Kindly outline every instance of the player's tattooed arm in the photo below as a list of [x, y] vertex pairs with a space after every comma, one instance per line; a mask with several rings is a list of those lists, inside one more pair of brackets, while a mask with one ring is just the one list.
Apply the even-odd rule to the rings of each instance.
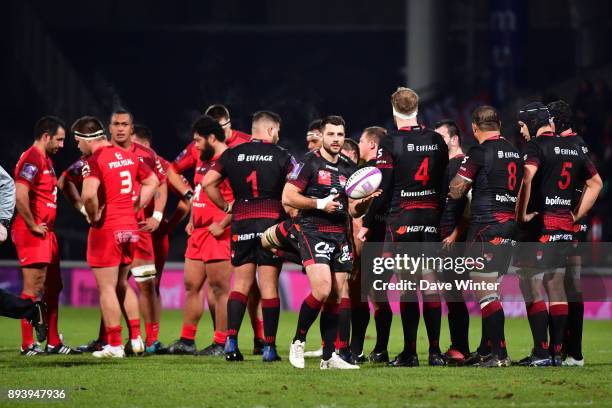
[[453, 199], [458, 199], [462, 197], [467, 194], [472, 185], [472, 181], [457, 174], [450, 182], [449, 191], [449, 196]]

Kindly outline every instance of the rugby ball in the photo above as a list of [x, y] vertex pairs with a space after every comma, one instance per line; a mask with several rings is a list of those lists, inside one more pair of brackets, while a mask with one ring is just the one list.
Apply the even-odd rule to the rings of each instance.
[[364, 167], [353, 173], [346, 183], [345, 189], [348, 196], [354, 199], [360, 199], [368, 196], [377, 190], [382, 180], [382, 173], [377, 167]]

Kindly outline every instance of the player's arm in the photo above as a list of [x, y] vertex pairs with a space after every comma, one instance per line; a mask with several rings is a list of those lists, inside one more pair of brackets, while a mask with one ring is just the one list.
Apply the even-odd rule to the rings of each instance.
[[0, 166], [0, 221], [8, 223], [12, 219], [14, 212], [16, 201], [15, 183], [9, 174]]
[[36, 224], [30, 208], [29, 190], [30, 191], [29, 186], [23, 183], [16, 183], [16, 209], [25, 222], [29, 230], [35, 235], [42, 236], [44, 237], [48, 231], [45, 223]]
[[220, 186], [224, 179], [223, 175], [220, 172], [213, 168], [211, 168], [205, 175], [201, 183], [202, 188], [204, 188], [209, 198], [218, 208], [227, 213], [231, 213], [231, 204], [226, 201], [221, 193]]
[[537, 165], [529, 164], [524, 164], [524, 173], [522, 182], [519, 190], [516, 209], [517, 222], [526, 223], [532, 220], [537, 214], [537, 212], [527, 214], [528, 204], [530, 199], [533, 179], [538, 169]]
[[381, 172], [382, 177], [379, 189], [383, 191], [378, 197], [374, 199], [365, 215], [363, 219], [363, 224], [358, 233], [358, 238], [363, 241], [367, 233], [376, 220], [377, 215], [383, 215], [386, 211], [389, 204], [392, 190], [393, 178], [393, 158], [391, 154], [392, 144], [391, 138], [384, 138], [379, 148], [376, 166]]
[[458, 200], [465, 196], [470, 189], [472, 184], [472, 180], [466, 178], [458, 174], [451, 180], [449, 187], [449, 197], [454, 200]]
[[98, 191], [100, 184], [100, 180], [96, 177], [85, 177], [83, 181], [81, 196], [85, 210], [87, 214], [87, 218], [91, 221], [92, 224], [98, 222], [101, 216], [101, 210], [99, 207], [98, 195]]
[[148, 176], [140, 180], [141, 186], [139, 200], [139, 208], [145, 208], [148, 204], [153, 198], [160, 184], [157, 176], [151, 171]]
[[333, 213], [337, 211], [340, 206], [340, 203], [334, 200], [339, 195], [330, 195], [322, 199], [311, 198], [304, 195], [299, 187], [291, 183], [287, 183], [283, 189], [282, 200], [283, 205], [289, 206], [301, 210], [312, 210], [316, 209], [324, 211], [328, 213]]
[[66, 176], [66, 172], [63, 172], [58, 180], [58, 188], [62, 193], [65, 198], [73, 207], [87, 218], [87, 214], [80, 194], [76, 185], [70, 178]]
[[574, 221], [577, 221], [585, 216], [593, 206], [603, 186], [603, 182], [594, 165], [588, 160], [586, 164], [586, 170], [590, 172], [590, 177], [585, 181], [585, 185], [579, 206], [576, 212], [572, 214], [574, 218]]
[[359, 218], [367, 212], [371, 205], [374, 200], [382, 194], [382, 190], [379, 189], [373, 193], [366, 197], [359, 199], [355, 199], [349, 198], [349, 215], [354, 218]]
[[175, 170], [174, 165], [170, 165], [167, 170], [167, 182], [178, 192], [180, 196], [189, 199], [193, 196], [193, 192], [190, 186], [185, 183], [182, 178], [180, 174]]
[[159, 186], [156, 191], [153, 198], [154, 202], [154, 210], [152, 216], [146, 219], [143, 226], [141, 227], [141, 231], [150, 232], [156, 231], [160, 224], [163, 219], [163, 215], [167, 201], [168, 195], [168, 187], [167, 183], [163, 182]]

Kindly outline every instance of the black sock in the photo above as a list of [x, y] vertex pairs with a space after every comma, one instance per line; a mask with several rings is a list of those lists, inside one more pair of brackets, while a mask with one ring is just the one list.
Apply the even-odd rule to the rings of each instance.
[[275, 341], [278, 328], [279, 319], [280, 311], [280, 302], [279, 298], [273, 298], [269, 299], [262, 299], [262, 308], [264, 328], [264, 338], [265, 344], [271, 346], [275, 346]]
[[451, 347], [459, 351], [466, 356], [470, 355], [468, 335], [469, 331], [469, 312], [465, 302], [447, 302], [448, 310], [448, 321], [451, 340]]
[[533, 349], [534, 349], [533, 353], [538, 357], [544, 358], [549, 356], [548, 333], [548, 325], [549, 317], [547, 308], [545, 302], [541, 300], [526, 304], [529, 323], [533, 338], [534, 344]]
[[486, 329], [485, 330], [489, 336], [491, 347], [491, 353], [496, 355], [501, 359], [506, 358], [507, 356], [504, 331], [505, 318], [502, 306], [498, 299], [486, 305], [482, 310], [483, 325]]
[[441, 326], [441, 303], [438, 295], [430, 296], [424, 296], [423, 303], [423, 317], [425, 324], [429, 342], [429, 353], [441, 353], [439, 342]]
[[193, 339], [189, 339], [182, 337], [180, 338], [181, 342], [182, 342], [187, 345], [191, 345], [190, 346], [195, 344], [195, 340]]
[[351, 314], [352, 334], [350, 342], [350, 347], [353, 354], [358, 355], [363, 353], [364, 344], [367, 327], [370, 319], [370, 312], [368, 302], [360, 302], [352, 306]]
[[318, 315], [321, 308], [322, 303], [311, 295], [310, 293], [303, 302], [300, 309], [297, 328], [295, 336], [293, 340], [294, 341], [298, 340], [304, 342], [309, 329], [316, 319]]
[[323, 311], [321, 314], [320, 324], [323, 335], [323, 352], [322, 359], [326, 361], [330, 359], [335, 349], [335, 342], [338, 332], [338, 327], [339, 315], [338, 304], [332, 304], [326, 303], [323, 307]]
[[227, 306], [227, 323], [228, 329], [227, 331], [228, 337], [236, 339], [246, 310], [248, 297], [245, 295], [235, 291], [233, 291], [229, 294]]
[[580, 301], [570, 302], [568, 305], [567, 330], [568, 334], [566, 348], [568, 356], [569, 355], [575, 359], [579, 360], [583, 360], [582, 349], [582, 336], [583, 330], [584, 308], [584, 304], [582, 301], [582, 294], [579, 292]]
[[390, 332], [393, 315], [389, 303], [378, 303], [374, 313], [374, 317], [376, 329], [376, 342], [373, 352], [379, 353], [387, 350], [390, 336]]
[[563, 342], [563, 339], [567, 322], [568, 312], [568, 306], [566, 302], [561, 304], [554, 304], [549, 307], [550, 313], [550, 322], [551, 334], [550, 345], [551, 355], [555, 356], [560, 354]]
[[416, 355], [416, 347], [417, 333], [420, 316], [419, 303], [417, 302], [400, 302], [400, 313], [402, 322], [404, 341], [404, 346], [403, 353], [406, 353], [410, 355]]
[[[477, 349], [477, 353], [482, 356], [485, 356], [491, 354], [490, 326], [486, 324], [484, 316], [481, 320], [481, 338], [479, 346]], [[482, 309], [481, 312], [482, 314]]]
[[351, 325], [351, 302], [349, 298], [341, 298], [338, 310], [338, 342], [337, 347], [340, 352], [345, 353], [350, 352], [349, 345]]

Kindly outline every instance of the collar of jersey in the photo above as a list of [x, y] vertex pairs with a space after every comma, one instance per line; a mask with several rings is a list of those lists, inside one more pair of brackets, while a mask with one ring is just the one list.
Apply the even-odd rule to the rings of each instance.
[[548, 137], [552, 137], [557, 136], [552, 132], [549, 131], [541, 133], [539, 137], [544, 136]]
[[498, 140], [502, 137], [500, 133], [499, 133], [495, 135], [493, 135], [489, 137], [482, 142], [485, 142], [491, 140]]
[[414, 126], [409, 126], [403, 127], [398, 130], [402, 131], [412, 131], [424, 129], [424, 126], [420, 125], [416, 125]]

